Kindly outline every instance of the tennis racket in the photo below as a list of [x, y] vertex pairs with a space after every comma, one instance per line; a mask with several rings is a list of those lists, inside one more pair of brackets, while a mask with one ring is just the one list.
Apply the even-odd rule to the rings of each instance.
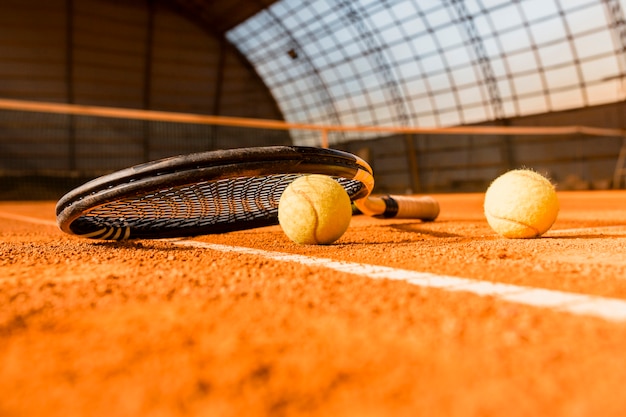
[[278, 224], [278, 205], [282, 192], [296, 178], [309, 174], [322, 174], [331, 176], [342, 185], [354, 203], [362, 213], [372, 216], [413, 218], [430, 221], [439, 215], [439, 204], [430, 197], [385, 196], [375, 197], [370, 195], [374, 186], [373, 170], [365, 161], [350, 153], [322, 148], [289, 146], [269, 146], [204, 152], [162, 159], [121, 170], [95, 179], [69, 192], [59, 200], [56, 207], [57, 223], [63, 232], [88, 238], [113, 240], [185, 237], [241, 230]]

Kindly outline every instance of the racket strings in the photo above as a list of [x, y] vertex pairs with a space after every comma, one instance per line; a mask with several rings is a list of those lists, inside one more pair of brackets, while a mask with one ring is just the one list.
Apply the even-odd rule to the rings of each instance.
[[[115, 231], [115, 235], [121, 238], [136, 237], [150, 237], [151, 231], [158, 230], [161, 235], [167, 235], [167, 230], [176, 231], [187, 229], [203, 230], [203, 233], [221, 232], [223, 225], [237, 224], [241, 228], [259, 227], [277, 223], [278, 204], [283, 191], [294, 180], [303, 174], [281, 174], [268, 176], [233, 178], [173, 187], [106, 203], [90, 210], [74, 221], [71, 227], [76, 234], [96, 237], [100, 232], [109, 236]], [[360, 193], [364, 186], [360, 181], [341, 178], [336, 179], [351, 197]]]

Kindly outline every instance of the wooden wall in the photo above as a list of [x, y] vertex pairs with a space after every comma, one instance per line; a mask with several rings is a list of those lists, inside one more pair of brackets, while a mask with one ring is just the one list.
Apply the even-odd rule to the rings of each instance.
[[[0, 97], [5, 98], [116, 107], [283, 120], [282, 115], [269, 91], [247, 61], [229, 44], [155, 1], [71, 0], [0, 0]], [[0, 170], [70, 170], [75, 171], [116, 169], [170, 155], [221, 148], [290, 143], [289, 135], [285, 132], [216, 128], [84, 118], [56, 115], [0, 112]]]

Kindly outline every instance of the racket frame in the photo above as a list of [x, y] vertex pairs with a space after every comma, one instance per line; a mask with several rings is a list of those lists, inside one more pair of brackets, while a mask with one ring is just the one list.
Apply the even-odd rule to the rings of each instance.
[[[374, 179], [372, 170], [368, 163], [354, 155], [343, 151], [320, 148], [293, 146], [270, 146], [272, 147], [242, 148], [198, 153], [166, 158], [130, 167], [95, 179], [69, 192], [58, 201], [56, 208], [57, 222], [61, 230], [70, 234], [77, 234], [72, 228], [72, 223], [92, 210], [126, 198], [137, 198], [174, 187], [182, 187], [204, 182], [213, 182], [235, 178], [243, 178], [284, 174], [319, 174], [359, 181], [362, 185], [361, 190], [351, 197], [360, 209], [367, 214], [373, 213], [370, 205], [362, 202], [367, 200], [374, 187]], [[120, 239], [129, 238], [132, 234], [130, 229], [116, 228], [102, 234], [100, 229], [80, 236], [95, 238]], [[220, 232], [231, 230], [227, 227], [216, 227]], [[234, 224], [232, 230], [239, 230]], [[268, 224], [276, 223], [271, 219]]]

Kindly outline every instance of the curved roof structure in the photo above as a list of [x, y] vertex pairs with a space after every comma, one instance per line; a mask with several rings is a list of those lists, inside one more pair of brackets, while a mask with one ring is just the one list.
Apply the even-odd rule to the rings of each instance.
[[[509, 118], [619, 101], [626, 99], [626, 23], [624, 19], [625, 0], [310, 0], [280, 0], [226, 32], [226, 36], [250, 61], [272, 92], [288, 122], [354, 125], [446, 126], [486, 122], [502, 123]], [[317, 137], [300, 131], [293, 139], [303, 145]], [[351, 139], [348, 132], [329, 138], [335, 142]]]

